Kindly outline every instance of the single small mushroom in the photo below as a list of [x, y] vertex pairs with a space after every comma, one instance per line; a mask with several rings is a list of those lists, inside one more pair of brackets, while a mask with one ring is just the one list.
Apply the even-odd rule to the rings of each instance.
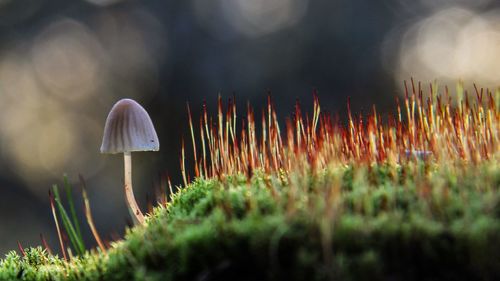
[[127, 205], [135, 224], [144, 222], [144, 216], [138, 206], [133, 193], [132, 184], [132, 160], [131, 152], [138, 151], [159, 151], [159, 141], [155, 130], [149, 115], [143, 107], [135, 101], [131, 99], [121, 99], [111, 109], [106, 120], [101, 148], [100, 149], [101, 153], [113, 154], [120, 153], [124, 153], [124, 185]]

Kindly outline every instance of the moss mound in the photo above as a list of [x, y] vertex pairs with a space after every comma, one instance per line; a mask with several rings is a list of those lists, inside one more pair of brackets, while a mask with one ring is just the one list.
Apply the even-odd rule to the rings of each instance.
[[250, 180], [241, 175], [217, 180], [198, 180], [178, 192], [166, 206], [157, 207], [144, 226], [131, 229], [123, 240], [115, 243], [107, 254], [92, 252], [67, 262], [49, 255], [40, 248], [26, 249], [26, 255], [22, 257], [12, 251], [0, 263], [0, 280], [500, 280], [500, 172], [496, 160], [476, 165], [460, 164], [444, 167], [422, 162], [410, 163], [403, 166], [373, 165], [345, 165], [334, 166], [314, 174], [304, 171], [286, 178], [257, 172]]

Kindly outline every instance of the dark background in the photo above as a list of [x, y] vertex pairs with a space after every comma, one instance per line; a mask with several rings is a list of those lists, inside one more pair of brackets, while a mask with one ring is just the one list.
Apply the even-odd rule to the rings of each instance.
[[[64, 172], [75, 186], [76, 206], [81, 217], [82, 205], [77, 179], [80, 172], [86, 179], [93, 212], [98, 230], [108, 239], [114, 234], [123, 235], [127, 215], [122, 188], [122, 157], [118, 155], [100, 155], [99, 150], [105, 118], [113, 103], [123, 97], [134, 98], [146, 108], [155, 124], [161, 144], [160, 152], [134, 153], [134, 186], [138, 200], [144, 210], [147, 197], [152, 198], [161, 173], [169, 172], [175, 185], [180, 185], [179, 157], [181, 138], [189, 139], [185, 106], [188, 100], [197, 121], [204, 99], [213, 114], [218, 94], [226, 99], [235, 95], [241, 114], [247, 100], [257, 109], [265, 104], [267, 93], [271, 92], [281, 119], [289, 114], [297, 97], [309, 112], [312, 90], [318, 90], [322, 109], [342, 115], [349, 95], [354, 110], [367, 112], [374, 103], [382, 113], [393, 110], [395, 97], [401, 93], [402, 82], [411, 76], [426, 83], [436, 81], [453, 86], [461, 78], [469, 88], [472, 80], [486, 87], [498, 87], [500, 78], [500, 21], [496, 1], [436, 0], [197, 0], [173, 1], [157, 0], [141, 1], [0, 0], [0, 254], [17, 248], [17, 240], [25, 246], [40, 244], [39, 234], [43, 233], [54, 248], [58, 248], [54, 223], [51, 215], [47, 193], [52, 184], [61, 184]], [[84, 220], [82, 225], [89, 244], [94, 244]]]

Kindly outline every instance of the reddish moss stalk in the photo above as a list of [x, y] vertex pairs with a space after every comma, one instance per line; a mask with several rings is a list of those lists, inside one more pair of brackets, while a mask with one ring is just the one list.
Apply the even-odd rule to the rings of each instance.
[[[432, 158], [438, 161], [463, 161], [476, 163], [494, 157], [499, 145], [500, 117], [492, 92], [488, 90], [479, 89], [474, 85], [476, 96], [471, 102], [466, 91], [463, 100], [455, 107], [446, 87], [443, 95], [437, 93], [437, 89], [430, 84], [429, 93], [425, 98], [421, 83], [415, 84], [412, 79], [410, 86], [405, 82], [405, 96], [402, 109], [397, 99], [397, 116], [388, 115], [386, 123], [381, 122], [382, 118], [377, 112], [375, 106], [369, 116], [355, 116], [351, 111], [349, 99], [347, 105], [348, 109], [347, 126], [343, 126], [330, 115], [321, 112], [318, 96], [313, 93], [313, 115], [303, 114], [299, 101], [297, 101], [292, 119], [286, 121], [286, 134], [282, 135], [273, 102], [268, 98], [267, 111], [262, 111], [261, 128], [260, 134], [256, 130], [256, 123], [254, 111], [250, 105], [247, 106], [247, 116], [243, 119], [239, 135], [236, 131], [236, 104], [230, 101], [225, 113], [221, 98], [218, 98], [216, 124], [208, 116], [205, 103], [199, 129], [202, 148], [200, 155], [195, 144], [196, 138], [189, 107], [188, 108], [190, 129], [194, 154], [194, 175], [208, 178], [243, 173], [249, 176], [256, 170], [262, 170], [266, 172], [290, 171], [296, 168], [309, 167], [313, 169], [323, 168], [333, 161], [340, 163], [382, 163], [386, 162], [399, 163], [425, 157]], [[188, 182], [186, 175], [184, 153], [182, 153], [182, 166], [184, 182]]]

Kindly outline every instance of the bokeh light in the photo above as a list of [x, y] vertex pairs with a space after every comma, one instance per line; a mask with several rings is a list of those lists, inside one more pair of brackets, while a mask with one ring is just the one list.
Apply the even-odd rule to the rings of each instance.
[[401, 81], [413, 76], [416, 80], [429, 81], [437, 80], [442, 84], [453, 84], [460, 80], [472, 81], [486, 87], [496, 88], [500, 83], [500, 32], [500, 10], [493, 10], [482, 13], [476, 12], [475, 10], [456, 6], [451, 6], [443, 9], [439, 9], [410, 27], [404, 34], [400, 43], [399, 58], [395, 67], [395, 81]]
[[215, 35], [221, 37], [231, 36], [231, 33], [236, 33], [251, 38], [258, 37], [278, 31], [296, 24], [303, 18], [307, 11], [308, 5], [308, 0], [208, 0], [193, 0], [194, 9], [202, 23], [201, 26], [206, 27]]
[[119, 11], [103, 12], [91, 19], [92, 29], [86, 23], [69, 18], [59, 18], [47, 24], [31, 37], [16, 41], [3, 50], [0, 57], [0, 138], [2, 157], [10, 163], [9, 168], [0, 173], [14, 173], [38, 196], [45, 198], [47, 189], [45, 182], [58, 180], [66, 172], [75, 181], [80, 173], [90, 178], [106, 167], [107, 158], [98, 153], [105, 117], [112, 104], [121, 97], [135, 98], [140, 101], [147, 101], [158, 88], [158, 65], [164, 51], [164, 39], [162, 26], [152, 15], [141, 10], [133, 10], [126, 13]]
[[95, 37], [84, 25], [74, 20], [64, 19], [51, 24], [45, 28], [35, 40], [32, 49], [33, 64], [39, 78], [48, 92], [68, 101], [80, 101], [93, 98], [102, 81], [103, 62], [105, 58], [104, 51]]

